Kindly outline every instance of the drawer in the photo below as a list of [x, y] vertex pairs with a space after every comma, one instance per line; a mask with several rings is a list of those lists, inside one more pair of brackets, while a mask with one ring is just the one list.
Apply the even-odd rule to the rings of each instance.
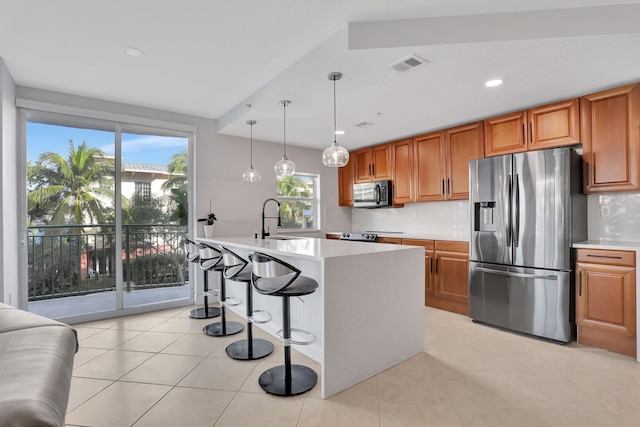
[[447, 241], [435, 240], [435, 249], [438, 251], [445, 251], [452, 252], [469, 253], [469, 242], [453, 241]]
[[624, 266], [635, 267], [636, 252], [632, 251], [604, 250], [600, 249], [577, 249], [577, 262]]
[[434, 250], [435, 246], [435, 241], [433, 240], [417, 239], [407, 239], [403, 238], [402, 240], [402, 244], [405, 245], [417, 246], [421, 246], [425, 248], [425, 250]]

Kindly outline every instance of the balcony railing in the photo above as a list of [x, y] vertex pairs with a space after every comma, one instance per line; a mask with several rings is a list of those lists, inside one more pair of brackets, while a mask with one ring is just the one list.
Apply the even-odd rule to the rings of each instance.
[[[109, 291], [114, 291], [116, 287], [116, 273], [115, 268], [117, 256], [115, 245], [116, 237], [114, 225], [106, 224], [96, 225], [51, 225], [28, 227], [28, 273], [29, 301], [33, 301]], [[122, 230], [122, 253], [118, 255], [122, 258], [124, 287], [127, 292], [139, 289], [180, 286], [189, 280], [183, 243], [187, 227], [170, 224], [125, 224]]]

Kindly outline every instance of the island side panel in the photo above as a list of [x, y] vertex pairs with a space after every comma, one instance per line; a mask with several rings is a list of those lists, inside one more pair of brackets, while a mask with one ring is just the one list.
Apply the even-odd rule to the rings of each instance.
[[324, 279], [324, 329], [323, 399], [373, 376], [424, 351], [424, 251], [420, 248], [405, 248], [401, 250], [343, 257], [325, 258]]

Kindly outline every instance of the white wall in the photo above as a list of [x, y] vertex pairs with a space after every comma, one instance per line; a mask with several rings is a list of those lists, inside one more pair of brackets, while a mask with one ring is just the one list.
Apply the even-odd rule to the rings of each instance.
[[0, 219], [0, 297], [2, 302], [17, 306], [19, 297], [19, 270], [18, 255], [19, 251], [18, 194], [17, 171], [18, 159], [17, 123], [15, 101], [15, 84], [4, 62], [0, 57], [0, 138], [2, 143], [0, 152], [1, 176], [0, 198], [1, 196]]
[[[196, 151], [198, 160], [197, 180], [198, 218], [207, 217], [210, 198], [212, 203], [212, 209], [218, 220], [215, 224], [214, 236], [252, 236], [261, 231], [261, 217], [262, 207], [265, 200], [276, 195], [276, 177], [273, 171], [274, 164], [282, 157], [282, 144], [254, 140], [253, 166], [262, 173], [262, 181], [255, 183], [249, 183], [242, 180], [242, 172], [248, 168], [250, 163], [250, 144], [248, 139], [222, 135], [216, 135], [215, 141], [202, 141], [199, 136]], [[287, 157], [296, 163], [296, 171], [320, 174], [321, 210], [322, 233], [304, 233], [313, 236], [320, 236], [328, 230], [339, 229], [351, 229], [350, 216], [350, 208], [337, 207], [337, 170], [323, 166], [321, 159], [321, 151], [287, 145]], [[276, 234], [276, 220], [267, 220], [266, 225], [270, 227], [271, 235]], [[273, 215], [275, 211], [273, 206], [268, 206], [267, 215]], [[201, 222], [198, 228], [199, 235], [204, 236]]]

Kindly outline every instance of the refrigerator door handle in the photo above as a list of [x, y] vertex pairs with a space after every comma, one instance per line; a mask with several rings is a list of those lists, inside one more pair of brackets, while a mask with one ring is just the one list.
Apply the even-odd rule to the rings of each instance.
[[524, 278], [531, 279], [556, 280], [557, 282], [558, 278], [556, 275], [540, 275], [524, 273], [511, 272], [491, 269], [483, 267], [475, 267], [476, 271], [479, 271], [494, 274], [508, 276]]
[[513, 235], [512, 239], [514, 248], [519, 246], [519, 239], [520, 217], [520, 201], [519, 180], [519, 176], [517, 173], [515, 176], [515, 196], [514, 194], [515, 208], [514, 216], [515, 220], [515, 226], [513, 231]]
[[[511, 219], [512, 221], [511, 207], [511, 203], [508, 203], [508, 213], [507, 218], [508, 218], [506, 226], [506, 243], [507, 247], [511, 247], [512, 233], [512, 226]], [[508, 174], [507, 184], [507, 188], [508, 198], [509, 202], [512, 198], [512, 176]]]

